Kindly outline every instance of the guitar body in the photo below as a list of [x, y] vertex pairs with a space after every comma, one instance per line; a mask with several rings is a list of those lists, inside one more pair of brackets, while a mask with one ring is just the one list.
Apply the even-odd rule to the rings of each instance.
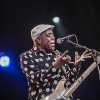
[[100, 62], [100, 56], [98, 56], [97, 59], [97, 61], [92, 63], [82, 75], [69, 87], [71, 88], [66, 89], [64, 88], [64, 84], [66, 80], [64, 79], [61, 80], [57, 86], [54, 92], [45, 98], [41, 100], [72, 100], [68, 97], [71, 97], [72, 94], [81, 84], [90, 74], [96, 67]]
[[46, 98], [40, 100], [72, 100], [68, 97], [69, 98], [62, 98], [62, 96], [61, 95], [63, 91], [66, 91], [65, 87], [64, 89], [64, 84], [66, 81], [66, 79], [62, 79], [58, 84], [54, 92], [47, 96]]
[[66, 80], [62, 79], [58, 84], [54, 92], [50, 94], [50, 95], [46, 97], [47, 99], [48, 100], [59, 100], [54, 97], [58, 97], [62, 92], [63, 91], [65, 90], [64, 85], [64, 84]]

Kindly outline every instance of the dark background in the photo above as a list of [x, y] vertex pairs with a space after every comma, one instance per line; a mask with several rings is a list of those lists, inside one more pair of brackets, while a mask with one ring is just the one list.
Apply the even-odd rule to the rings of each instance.
[[[6, 68], [1, 68], [0, 66], [0, 100], [27, 100], [27, 81], [24, 75], [21, 70], [19, 62], [19, 55], [24, 52], [32, 48], [32, 41], [30, 35], [31, 29], [35, 26], [42, 23], [47, 24], [54, 24], [51, 19], [56, 16], [60, 16], [61, 22], [66, 32], [64, 35], [72, 34], [76, 34], [78, 38], [79, 42], [79, 44], [84, 45], [90, 48], [96, 49], [98, 51], [100, 50], [99, 45], [100, 41], [99, 37], [100, 31], [100, 5], [99, 0], [44, 0], [14, 0], [1, 0], [0, 3], [0, 52], [4, 52], [5, 54], [9, 55], [11, 59], [11, 63], [10, 67]], [[100, 100], [100, 83], [97, 70], [96, 68], [74, 93], [75, 98], [79, 98], [82, 100]], [[81, 69], [80, 74], [87, 68], [89, 64], [87, 60], [86, 62]], [[63, 45], [57, 45], [57, 48], [63, 51], [67, 48], [66, 47], [63, 43]], [[57, 33], [55, 28], [55, 34], [56, 38], [60, 36]], [[72, 48], [70, 48], [71, 51], [76, 50], [75, 49], [72, 45]], [[61, 36], [63, 36], [63, 32], [59, 34], [61, 34]], [[71, 47], [70, 44], [69, 47]]]

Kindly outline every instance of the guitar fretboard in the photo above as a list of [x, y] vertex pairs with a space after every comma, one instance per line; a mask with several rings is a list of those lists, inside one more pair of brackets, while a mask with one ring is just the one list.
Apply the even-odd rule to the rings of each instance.
[[97, 64], [95, 63], [97, 62], [93, 62], [83, 74], [77, 79], [67, 91], [65, 90], [66, 91], [62, 93], [64, 93], [63, 96], [65, 97], [69, 97], [80, 85], [87, 77], [87, 75], [88, 77], [90, 73], [95, 69]]

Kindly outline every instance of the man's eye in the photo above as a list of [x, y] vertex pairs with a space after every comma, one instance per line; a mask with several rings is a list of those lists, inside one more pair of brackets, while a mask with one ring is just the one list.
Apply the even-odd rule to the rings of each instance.
[[51, 37], [51, 35], [48, 35], [48, 37]]
[[50, 37], [52, 35], [47, 34], [47, 37]]

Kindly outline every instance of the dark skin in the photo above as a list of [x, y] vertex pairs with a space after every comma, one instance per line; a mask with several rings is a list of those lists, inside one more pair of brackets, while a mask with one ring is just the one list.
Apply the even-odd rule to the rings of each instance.
[[[68, 51], [66, 51], [62, 54], [59, 53], [56, 55], [55, 62], [53, 62], [53, 66], [56, 68], [58, 68], [65, 64], [66, 63], [71, 63], [75, 64], [78, 68], [82, 62], [89, 58], [91, 58], [91, 52], [90, 54], [87, 50], [84, 52], [83, 53], [81, 56], [79, 56], [77, 51], [75, 54], [75, 62], [73, 62], [71, 61], [71, 57], [68, 55]], [[38, 43], [36, 43], [38, 48], [43, 50], [47, 53], [48, 53], [55, 50], [55, 39], [54, 34], [52, 29], [49, 29], [47, 30], [43, 33], [41, 34], [39, 38], [37, 38], [36, 42]]]
[[38, 48], [42, 49], [47, 53], [48, 53], [55, 50], [55, 38], [52, 30], [50, 29], [41, 34], [39, 38], [37, 39], [38, 45], [37, 44]]

